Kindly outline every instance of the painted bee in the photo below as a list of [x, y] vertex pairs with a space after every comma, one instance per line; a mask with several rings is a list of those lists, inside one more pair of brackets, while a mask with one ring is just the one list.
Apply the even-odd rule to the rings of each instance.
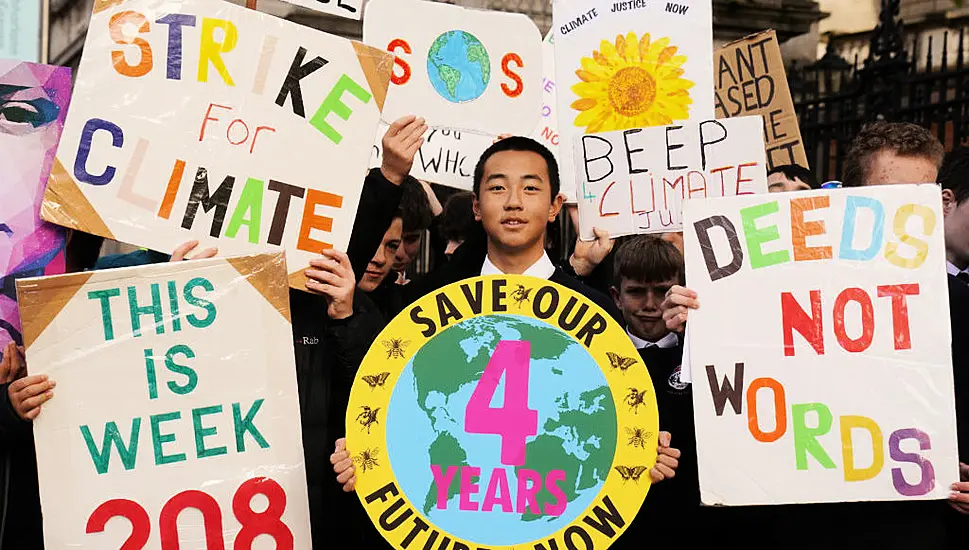
[[611, 352], [607, 352], [607, 356], [613, 369], [619, 368], [624, 373], [631, 366], [637, 362], [636, 358], [630, 357], [624, 357], [610, 351]]
[[372, 425], [378, 423], [377, 414], [380, 408], [371, 409], [369, 406], [361, 406], [362, 411], [356, 418], [363, 428], [366, 428], [369, 435]]
[[374, 375], [365, 375], [361, 378], [370, 386], [372, 390], [379, 386], [383, 387], [390, 374], [389, 372], [384, 372]]
[[526, 289], [524, 285], [518, 284], [516, 289], [511, 293], [511, 296], [515, 301], [520, 309], [523, 303], [530, 300], [529, 295], [532, 289], [530, 288]]
[[646, 431], [641, 427], [627, 428], [624, 429], [629, 437], [627, 445], [634, 446], [645, 449], [646, 442], [652, 438], [653, 434], [652, 432]]
[[389, 359], [395, 357], [401, 358], [401, 359], [405, 358], [404, 351], [405, 353], [406, 348], [410, 343], [409, 341], [405, 341], [399, 338], [393, 338], [393, 339], [382, 341], [383, 346], [387, 349], [387, 358]]
[[358, 465], [359, 465], [363, 473], [370, 469], [376, 468], [379, 464], [377, 460], [379, 449], [375, 448], [373, 449], [366, 449], [353, 458], [353, 462]]
[[615, 471], [619, 472], [625, 482], [631, 480], [637, 483], [639, 480], [643, 472], [645, 472], [647, 468], [644, 466], [620, 466], [615, 467]]
[[625, 401], [636, 415], [638, 412], [638, 407], [644, 405], [645, 405], [645, 397], [648, 390], [644, 390], [640, 391], [635, 388], [629, 387], [630, 390], [625, 399]]

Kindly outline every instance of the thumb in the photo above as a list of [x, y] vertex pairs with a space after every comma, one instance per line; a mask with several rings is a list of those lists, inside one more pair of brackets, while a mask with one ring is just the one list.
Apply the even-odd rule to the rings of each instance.
[[659, 440], [660, 446], [665, 447], [670, 447], [671, 443], [671, 432], [661, 431], [659, 434]]
[[345, 438], [341, 438], [336, 441], [335, 447], [335, 451], [333, 452], [340, 452], [346, 449], [346, 440]]

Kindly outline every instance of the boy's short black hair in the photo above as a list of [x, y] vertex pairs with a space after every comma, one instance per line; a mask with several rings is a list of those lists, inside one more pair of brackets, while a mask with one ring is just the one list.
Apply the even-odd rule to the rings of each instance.
[[430, 226], [434, 217], [426, 194], [422, 184], [417, 180], [411, 177], [406, 177], [401, 185], [402, 194], [397, 216], [402, 217], [402, 233], [408, 233], [427, 230]]
[[678, 249], [672, 244], [655, 235], [637, 235], [626, 240], [619, 246], [614, 259], [614, 285], [619, 289], [623, 278], [646, 284], [675, 280], [682, 284], [685, 280], [684, 260]]
[[946, 155], [939, 173], [938, 180], [943, 189], [951, 190], [955, 197], [957, 204], [961, 204], [969, 199], [969, 147], [961, 147], [955, 149]]
[[507, 151], [517, 151], [534, 152], [543, 157], [546, 162], [549, 175], [549, 181], [551, 189], [551, 197], [553, 201], [560, 191], [560, 176], [557, 162], [552, 152], [540, 143], [530, 138], [519, 136], [513, 136], [498, 141], [483, 152], [475, 168], [473, 183], [473, 192], [475, 196], [479, 196], [480, 187], [484, 176], [484, 167], [488, 159], [497, 153]]
[[798, 179], [805, 183], [812, 189], [820, 189], [820, 185], [814, 174], [808, 169], [802, 166], [795, 164], [790, 164], [775, 167], [768, 172], [768, 176], [778, 173], [782, 174], [788, 179], [792, 181]]

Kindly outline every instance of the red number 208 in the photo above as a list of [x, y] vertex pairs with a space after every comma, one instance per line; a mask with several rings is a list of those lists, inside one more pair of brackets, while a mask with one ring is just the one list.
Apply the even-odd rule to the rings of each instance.
[[[254, 478], [243, 483], [235, 493], [232, 503], [233, 514], [242, 526], [234, 542], [233, 550], [250, 550], [254, 539], [262, 533], [273, 537], [277, 550], [294, 550], [294, 537], [289, 528], [281, 521], [286, 505], [286, 495], [284, 489], [274, 480], [267, 478]], [[206, 493], [196, 490], [188, 490], [175, 495], [163, 506], [159, 520], [162, 550], [179, 550], [180, 546], [177, 528], [177, 516], [186, 508], [198, 509], [203, 515], [207, 550], [226, 550], [222, 532], [222, 512], [216, 500]], [[126, 518], [132, 524], [132, 532], [119, 550], [142, 550], [148, 542], [151, 526], [149, 515], [142, 506], [132, 500], [114, 499], [103, 503], [89, 517], [86, 527], [86, 533], [102, 533], [109, 519], [117, 516]], [[265, 495], [269, 504], [265, 511], [257, 513], [251, 508], [252, 498], [257, 494]]]

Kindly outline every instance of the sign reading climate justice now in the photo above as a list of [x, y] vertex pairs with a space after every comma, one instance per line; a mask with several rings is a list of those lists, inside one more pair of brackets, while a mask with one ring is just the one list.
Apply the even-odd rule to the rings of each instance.
[[306, 280], [301, 271], [324, 247], [347, 248], [392, 65], [392, 57], [385, 52], [219, 0], [97, 0], [92, 17], [70, 110], [46, 193], [42, 216], [50, 222], [168, 253], [185, 240], [196, 239], [227, 254], [253, 253], [269, 245], [285, 248], [291, 268], [291, 285], [300, 289]]
[[672, 126], [632, 129], [577, 137], [574, 143], [579, 185], [585, 190], [584, 200], [579, 201], [580, 238], [592, 241], [594, 227], [607, 230], [615, 237], [633, 234], [681, 231], [683, 226], [682, 208], [687, 199], [768, 193], [768, 184], [760, 116], [752, 116], [718, 120], [708, 120]]
[[46, 374], [57, 382], [56, 395], [34, 422], [45, 544], [49, 548], [84, 548], [191, 549], [310, 548], [309, 519], [284, 254], [280, 253], [174, 263], [22, 280], [18, 284], [30, 374]]
[[638, 512], [650, 484], [649, 470], [656, 462], [658, 425], [655, 397], [649, 375], [624, 330], [591, 300], [558, 284], [525, 276], [491, 276], [468, 279], [427, 295], [404, 311], [384, 329], [362, 364], [351, 392], [347, 418], [347, 445], [356, 466], [356, 491], [379, 532], [396, 548], [511, 549], [606, 548], [621, 535]]
[[944, 499], [959, 476], [940, 187], [936, 185], [904, 185], [690, 201], [685, 208], [687, 285], [696, 290], [703, 306], [690, 314], [692, 376], [701, 496], [704, 504], [745, 505], [878, 500]]

